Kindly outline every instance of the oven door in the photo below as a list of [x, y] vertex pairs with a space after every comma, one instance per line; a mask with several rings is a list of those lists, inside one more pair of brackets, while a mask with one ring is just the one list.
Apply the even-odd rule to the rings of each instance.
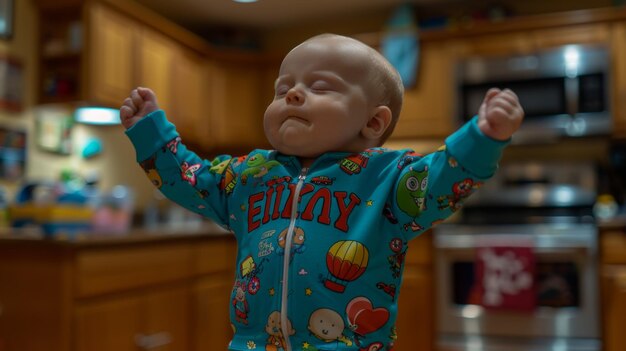
[[[434, 228], [436, 252], [437, 290], [439, 298], [437, 303], [439, 343], [444, 350], [599, 350], [599, 318], [597, 294], [598, 290], [596, 228], [591, 224], [559, 225], [541, 224], [506, 226], [483, 226], [444, 224]], [[507, 238], [518, 240], [523, 239], [532, 243], [535, 260], [536, 307], [530, 312], [491, 310], [470, 302], [470, 293], [476, 284], [475, 273], [476, 248], [494, 240], [507, 242]]]

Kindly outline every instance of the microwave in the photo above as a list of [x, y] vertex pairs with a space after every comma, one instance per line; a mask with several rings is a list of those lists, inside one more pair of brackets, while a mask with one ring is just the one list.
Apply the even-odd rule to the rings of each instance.
[[606, 46], [596, 45], [569, 45], [530, 54], [509, 56], [468, 57], [457, 64], [458, 108], [463, 123], [476, 115], [488, 89], [495, 87], [502, 89], [509, 88], [516, 93], [525, 112], [525, 119], [521, 127], [514, 136], [512, 142], [517, 144], [530, 143], [553, 142], [561, 138], [605, 135], [609, 135], [612, 129], [612, 121], [610, 105], [610, 52]]

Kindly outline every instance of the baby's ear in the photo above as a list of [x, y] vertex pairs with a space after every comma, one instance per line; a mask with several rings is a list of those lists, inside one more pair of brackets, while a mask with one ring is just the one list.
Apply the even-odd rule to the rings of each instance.
[[382, 137], [389, 126], [391, 122], [392, 118], [392, 113], [389, 107], [382, 105], [374, 108], [371, 113], [368, 121], [366, 125], [362, 128], [361, 133], [365, 138], [370, 139], [377, 140]]

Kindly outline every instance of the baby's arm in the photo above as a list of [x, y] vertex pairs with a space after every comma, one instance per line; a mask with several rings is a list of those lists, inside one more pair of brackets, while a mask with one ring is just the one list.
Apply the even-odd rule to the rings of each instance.
[[125, 99], [120, 109], [120, 117], [122, 125], [127, 129], [128, 129], [134, 125], [145, 116], [159, 109], [155, 94], [151, 89], [139, 87], [131, 91], [130, 97]]
[[126, 133], [135, 148], [137, 156], [137, 161], [144, 170], [150, 181], [170, 200], [190, 210], [212, 219], [223, 225], [228, 225], [226, 193], [224, 189], [224, 177], [234, 174], [231, 156], [226, 155], [220, 156], [212, 161], [203, 159], [185, 147], [173, 124], [168, 121], [164, 111], [159, 110], [155, 94], [148, 88], [138, 88], [133, 90], [120, 109], [120, 116], [122, 123], [126, 129]]

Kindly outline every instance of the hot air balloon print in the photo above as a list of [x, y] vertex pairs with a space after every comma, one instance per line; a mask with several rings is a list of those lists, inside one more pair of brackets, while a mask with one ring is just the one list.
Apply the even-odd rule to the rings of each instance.
[[326, 264], [330, 274], [324, 282], [325, 287], [335, 292], [343, 293], [348, 283], [355, 280], [361, 276], [367, 268], [369, 255], [367, 248], [362, 243], [355, 241], [348, 240], [344, 241], [339, 241], [332, 245], [328, 251], [326, 257]]

